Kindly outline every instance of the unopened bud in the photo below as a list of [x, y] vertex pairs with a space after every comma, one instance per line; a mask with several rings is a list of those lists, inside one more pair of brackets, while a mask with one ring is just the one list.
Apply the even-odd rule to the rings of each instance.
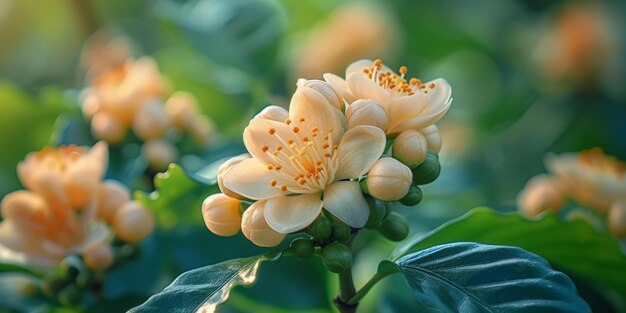
[[608, 227], [611, 233], [620, 238], [626, 237], [626, 200], [622, 200], [613, 204], [610, 208], [608, 214]]
[[409, 231], [409, 227], [408, 222], [405, 217], [395, 212], [391, 212], [382, 222], [379, 228], [380, 233], [388, 239], [394, 241], [400, 241], [404, 239], [408, 236]]
[[324, 81], [320, 80], [308, 80], [300, 79], [297, 84], [299, 88], [306, 87], [310, 88], [316, 91], [322, 95], [331, 105], [339, 110], [343, 110], [343, 102], [339, 96], [335, 91], [329, 84]]
[[97, 212], [100, 219], [111, 222], [117, 211], [119, 209], [125, 204], [130, 201], [130, 193], [127, 187], [115, 180], [106, 180], [99, 186]]
[[295, 256], [301, 259], [305, 259], [313, 256], [315, 249], [313, 242], [307, 238], [297, 238], [291, 242], [289, 249]]
[[155, 139], [162, 136], [170, 125], [170, 120], [161, 102], [154, 100], [148, 102], [141, 106], [134, 118], [133, 123], [133, 129], [138, 138], [145, 140]]
[[378, 199], [385, 201], [392, 201], [399, 200], [406, 195], [411, 185], [412, 177], [411, 170], [405, 165], [393, 158], [389, 157], [383, 157], [375, 162], [369, 172], [366, 181], [368, 193]]
[[211, 140], [215, 136], [216, 130], [214, 123], [211, 119], [206, 116], [196, 116], [193, 120], [191, 126], [190, 132], [192, 137], [196, 143], [202, 146], [206, 146]]
[[202, 208], [202, 212], [205, 224], [210, 231], [220, 236], [231, 236], [237, 234], [241, 228], [241, 222], [242, 220], [240, 212], [241, 206], [241, 201], [220, 193], [209, 196], [203, 201]]
[[254, 203], [243, 213], [241, 228], [245, 237], [255, 244], [262, 247], [273, 247], [281, 243], [286, 235], [277, 232], [270, 227], [265, 220], [264, 213], [266, 201], [262, 200]]
[[388, 212], [387, 208], [384, 202], [381, 200], [366, 196], [366, 198], [370, 212], [366, 226], [368, 228], [376, 228], [380, 225], [381, 221], [385, 218]]
[[428, 145], [427, 140], [423, 134], [415, 130], [410, 129], [404, 131], [397, 136], [392, 146], [392, 156], [411, 168], [415, 168], [421, 164], [427, 159], [428, 151]]
[[439, 161], [438, 155], [431, 152], [429, 152], [425, 161], [419, 166], [412, 170], [413, 174], [413, 183], [418, 185], [422, 185], [430, 183], [437, 179], [440, 173], [441, 169]]
[[99, 139], [101, 139], [113, 144], [121, 142], [124, 138], [127, 132], [127, 128], [117, 118], [107, 113], [101, 112], [94, 115], [91, 121], [91, 128], [93, 136]]
[[187, 130], [192, 124], [193, 120], [198, 114], [198, 106], [195, 97], [189, 93], [184, 91], [180, 91], [173, 94], [165, 103], [165, 110], [170, 118], [177, 127], [183, 130]]
[[223, 182], [223, 178], [226, 172], [233, 166], [251, 157], [247, 154], [241, 154], [243, 155], [236, 156], [231, 158], [219, 166], [217, 173], [217, 178], [218, 186], [221, 192], [226, 195], [233, 198], [242, 199], [242, 196], [232, 191], [225, 186]]
[[316, 240], [322, 241], [327, 239], [331, 236], [332, 232], [332, 226], [329, 220], [324, 215], [319, 215], [316, 220], [307, 227], [306, 232], [310, 235]]
[[348, 106], [346, 110], [346, 117], [349, 129], [350, 128], [361, 125], [368, 125], [377, 127], [384, 131], [388, 128], [388, 116], [384, 109], [376, 100], [370, 99], [358, 99]]
[[332, 225], [332, 238], [337, 241], [342, 241], [348, 238], [351, 234], [351, 230], [350, 226], [349, 226], [344, 223], [340, 221], [337, 222]]
[[427, 127], [420, 130], [420, 131], [425, 137], [427, 141], [429, 150], [437, 154], [441, 151], [442, 141], [440, 133], [438, 128], [436, 125], [432, 125]]
[[323, 263], [329, 271], [336, 273], [340, 273], [346, 271], [352, 266], [353, 262], [353, 258], [351, 250], [345, 245], [337, 242], [334, 242], [329, 244], [322, 248], [320, 255]]
[[175, 161], [178, 157], [178, 152], [175, 146], [168, 141], [163, 139], [156, 139], [145, 142], [142, 148], [142, 152], [144, 156], [150, 165], [152, 167], [156, 169], [165, 169], [170, 163]]
[[135, 243], [140, 241], [147, 237], [152, 231], [155, 225], [154, 216], [151, 212], [138, 202], [134, 201], [130, 201], [120, 208], [114, 217], [112, 227], [117, 237], [126, 242], [131, 243]]
[[526, 215], [530, 217], [534, 217], [546, 211], [550, 210], [557, 213], [563, 206], [566, 200], [565, 196], [561, 192], [557, 186], [555, 180], [549, 176], [545, 175], [541, 175], [530, 179], [517, 198], [517, 204], [519, 209]]
[[400, 200], [401, 203], [407, 206], [412, 206], [416, 205], [420, 203], [423, 197], [423, 195], [422, 191], [418, 186], [412, 185], [409, 189], [409, 191], [405, 197]]
[[82, 100], [82, 105], [81, 107], [83, 115], [87, 120], [91, 119], [94, 115], [100, 111], [101, 107], [100, 102], [97, 96], [96, 97], [93, 93], [87, 92], [86, 91], [83, 95]]
[[265, 119], [279, 122], [283, 122], [289, 118], [289, 114], [287, 110], [285, 108], [275, 105], [270, 105], [266, 107], [254, 117], [257, 119]]
[[90, 246], [83, 252], [83, 256], [85, 264], [89, 269], [96, 270], [105, 269], [109, 267], [113, 262], [113, 253], [111, 247], [107, 243], [101, 242]]

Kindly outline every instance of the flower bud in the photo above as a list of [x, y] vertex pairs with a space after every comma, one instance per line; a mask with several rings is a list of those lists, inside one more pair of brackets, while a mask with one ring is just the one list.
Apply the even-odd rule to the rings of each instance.
[[93, 136], [99, 139], [101, 139], [113, 144], [121, 142], [125, 137], [127, 132], [127, 128], [116, 118], [109, 114], [101, 112], [94, 115], [91, 121], [91, 128]]
[[410, 129], [404, 131], [397, 136], [392, 146], [392, 156], [411, 168], [415, 168], [421, 164], [427, 159], [428, 151], [428, 145], [427, 140], [421, 132]]
[[85, 92], [83, 95], [82, 100], [82, 105], [81, 107], [84, 118], [88, 120], [92, 118], [97, 113], [101, 110], [101, 106], [98, 97], [89, 92]]
[[378, 199], [385, 201], [394, 201], [403, 198], [407, 193], [411, 184], [412, 178], [411, 170], [405, 165], [393, 158], [389, 157], [383, 157], [375, 162], [369, 172], [366, 181], [368, 193]]
[[144, 143], [142, 147], [142, 152], [144, 156], [150, 165], [152, 167], [156, 169], [166, 169], [169, 164], [174, 161], [178, 158], [178, 152], [175, 146], [170, 143], [169, 141], [161, 139], [153, 139], [155, 140], [150, 140]]
[[379, 232], [385, 237], [390, 240], [395, 241], [400, 241], [404, 239], [408, 236], [409, 231], [409, 227], [408, 222], [405, 217], [395, 212], [391, 212], [382, 222], [379, 228]]
[[219, 188], [222, 193], [232, 198], [241, 199], [244, 197], [232, 191], [226, 187], [223, 182], [223, 178], [226, 172], [233, 166], [251, 157], [247, 154], [243, 154], [238, 156], [233, 157], [228, 160], [220, 165], [217, 172], [217, 179]]
[[298, 88], [306, 87], [310, 88], [316, 91], [322, 95], [331, 105], [339, 110], [343, 110], [343, 101], [335, 91], [330, 85], [324, 81], [320, 80], [309, 80], [301, 79], [297, 81]]
[[289, 114], [287, 110], [285, 108], [275, 105], [270, 105], [266, 107], [260, 112], [255, 116], [255, 119], [265, 119], [279, 122], [283, 122], [289, 118]]
[[224, 194], [218, 193], [208, 197], [203, 201], [202, 208], [202, 212], [205, 224], [210, 231], [220, 236], [232, 236], [239, 232], [242, 220], [240, 212], [241, 204], [240, 200], [230, 197]]
[[313, 242], [307, 238], [297, 238], [291, 242], [289, 249], [296, 257], [302, 259], [306, 259], [314, 255], [315, 248]]
[[155, 139], [162, 136], [170, 125], [170, 120], [161, 102], [154, 100], [148, 102], [141, 106], [133, 120], [133, 129], [138, 138], [145, 140]]
[[165, 103], [165, 110], [172, 122], [179, 128], [186, 131], [192, 124], [194, 119], [198, 114], [198, 106], [195, 97], [189, 93], [184, 91], [180, 91], [173, 94]]
[[322, 248], [320, 255], [322, 259], [323, 264], [327, 267], [328, 270], [335, 273], [339, 273], [343, 272], [351, 267], [353, 262], [353, 258], [351, 250], [345, 245], [337, 242], [334, 242], [329, 244]]
[[425, 161], [419, 166], [412, 170], [413, 176], [413, 183], [418, 185], [422, 185], [430, 183], [437, 179], [440, 173], [441, 169], [438, 157], [438, 155], [431, 152], [429, 152]]
[[245, 237], [255, 244], [262, 247], [272, 247], [280, 244], [286, 235], [277, 232], [270, 227], [265, 220], [264, 213], [266, 201], [262, 200], [254, 203], [243, 213], [241, 228]]
[[622, 200], [613, 204], [609, 210], [608, 215], [608, 222], [607, 220], [608, 227], [611, 233], [620, 238], [626, 237], [626, 200]]
[[429, 150], [437, 154], [441, 151], [442, 141], [440, 133], [438, 128], [436, 125], [432, 125], [427, 127], [420, 130], [420, 131], [425, 137], [427, 141]]
[[130, 193], [127, 187], [115, 180], [107, 180], [98, 186], [98, 198], [97, 213], [99, 218], [106, 221], [111, 222], [117, 211], [120, 208], [125, 204], [130, 201]]
[[152, 231], [155, 225], [154, 217], [152, 213], [138, 202], [134, 201], [130, 201], [120, 208], [114, 217], [112, 227], [117, 237], [126, 242], [131, 243], [135, 243], [140, 241], [147, 237]]
[[329, 220], [325, 216], [319, 215], [316, 220], [307, 227], [306, 233], [312, 236], [315, 240], [322, 241], [327, 239], [331, 236], [332, 232], [332, 226]]
[[409, 189], [409, 191], [405, 197], [400, 200], [400, 201], [403, 205], [410, 206], [414, 206], [420, 203], [423, 197], [423, 195], [422, 191], [418, 186], [412, 185]]
[[113, 262], [113, 253], [111, 247], [107, 243], [101, 242], [100, 243], [94, 244], [86, 248], [82, 253], [85, 264], [89, 269], [96, 270], [105, 269], [109, 267]]
[[547, 175], [540, 175], [530, 179], [517, 198], [517, 206], [524, 214], [530, 217], [535, 217], [544, 212], [550, 210], [557, 213], [565, 203], [566, 199], [559, 189], [554, 179]]
[[388, 118], [387, 114], [381, 105], [376, 100], [370, 99], [358, 99], [348, 106], [345, 113], [349, 129], [350, 128], [361, 125], [370, 125], [379, 128], [384, 131], [388, 128]]
[[192, 137], [197, 144], [204, 146], [208, 144], [215, 135], [216, 132], [214, 122], [206, 116], [196, 116], [193, 120], [190, 131]]
[[342, 222], [338, 221], [338, 222], [333, 224], [332, 227], [332, 238], [337, 241], [342, 241], [346, 239], [350, 236], [351, 232], [351, 227]]
[[388, 212], [387, 208], [384, 202], [378, 199], [373, 198], [366, 195], [366, 198], [370, 212], [368, 219], [365, 226], [368, 228], [376, 228], [380, 225], [381, 221], [385, 218]]

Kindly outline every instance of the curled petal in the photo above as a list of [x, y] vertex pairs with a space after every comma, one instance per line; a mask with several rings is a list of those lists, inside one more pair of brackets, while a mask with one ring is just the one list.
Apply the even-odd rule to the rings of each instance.
[[268, 169], [268, 167], [254, 158], [250, 158], [242, 161], [230, 167], [223, 175], [223, 182], [226, 188], [249, 199], [265, 199], [289, 193], [289, 191], [282, 191], [279, 187], [271, 185], [271, 181], [276, 178], [276, 175]]
[[336, 108], [332, 106], [322, 94], [312, 88], [306, 87], [300, 87], [295, 92], [291, 100], [289, 112], [291, 121], [298, 122], [304, 117], [304, 122], [300, 123], [304, 128], [311, 129], [316, 127], [321, 134], [325, 134], [332, 131], [336, 139], [340, 138], [343, 133], [344, 129], [341, 121], [336, 113]]
[[281, 196], [272, 198], [267, 201], [264, 214], [266, 221], [271, 228], [280, 233], [286, 234], [294, 232], [304, 228], [311, 224], [317, 217], [321, 211], [322, 207], [321, 195], [317, 193], [292, 196]]
[[346, 81], [342, 78], [334, 74], [330, 73], [325, 73], [323, 76], [325, 81], [339, 94], [339, 96], [349, 103], [353, 102], [355, 100], [353, 95]]
[[335, 176], [335, 180], [349, 179], [359, 177], [365, 174], [369, 170], [376, 160], [378, 160], [384, 151], [386, 139], [384, 132], [379, 128], [373, 126], [363, 125], [350, 128], [343, 137], [339, 145], [338, 150], [339, 161], [338, 170]]
[[376, 100], [384, 106], [386, 106], [389, 98], [389, 91], [385, 90], [375, 82], [362, 73], [355, 73], [357, 72], [349, 74], [346, 79], [351, 90], [354, 95], [356, 99], [372, 99]]
[[360, 228], [364, 226], [369, 216], [369, 210], [368, 205], [364, 197], [363, 197], [361, 189], [358, 183], [354, 181], [340, 181], [330, 185], [325, 189], [323, 202], [324, 208], [330, 212], [339, 219], [348, 225], [355, 228]]

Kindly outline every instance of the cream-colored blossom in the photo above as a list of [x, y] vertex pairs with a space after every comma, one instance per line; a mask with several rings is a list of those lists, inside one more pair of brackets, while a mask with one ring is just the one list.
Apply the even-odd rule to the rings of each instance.
[[323, 207], [345, 223], [353, 227], [362, 227], [368, 218], [369, 210], [358, 183], [352, 180], [365, 174], [383, 152], [386, 140], [383, 131], [378, 128], [370, 126], [358, 126], [347, 130], [345, 120], [342, 113], [330, 104], [325, 96], [311, 87], [299, 87], [291, 99], [288, 119], [282, 122], [257, 117], [251, 121], [244, 131], [244, 144], [252, 157], [230, 167], [223, 177], [224, 185], [230, 190], [250, 199], [265, 201], [264, 206], [264, 216], [269, 226], [277, 232], [286, 234], [299, 230], [309, 225], [319, 214]]
[[563, 154], [558, 156], [552, 155], [547, 158], [546, 164], [550, 172], [559, 180], [563, 187], [564, 192], [571, 198], [581, 205], [595, 210], [602, 214], [606, 213], [611, 205], [618, 201], [626, 199], [626, 164], [620, 162], [603, 154], [601, 150], [596, 148], [576, 154], [575, 153]]
[[405, 78], [407, 71], [406, 67], [401, 67], [398, 75], [382, 64], [380, 60], [373, 61], [369, 60], [361, 60], [351, 64], [347, 69], [345, 79], [330, 73], [324, 74], [324, 78], [348, 104], [360, 99], [374, 99], [387, 111], [388, 120], [387, 135], [393, 136], [407, 129], [419, 130], [434, 124], [442, 118], [448, 110], [452, 102], [450, 85], [444, 79], [440, 78], [424, 83], [415, 78]]
[[243, 213], [241, 227], [243, 235], [256, 245], [264, 247], [272, 247], [278, 245], [287, 235], [277, 232], [269, 226], [264, 215], [266, 205], [267, 201], [262, 200], [254, 203]]
[[548, 175], [540, 175], [530, 179], [517, 198], [517, 204], [519, 209], [525, 214], [530, 217], [534, 217], [546, 211], [550, 210], [557, 213], [563, 206], [565, 204], [566, 198], [560, 188], [558, 180]]
[[367, 189], [370, 195], [378, 199], [385, 201], [394, 201], [399, 200], [406, 196], [412, 183], [413, 175], [410, 169], [405, 165], [393, 158], [389, 157], [383, 157], [375, 162], [370, 171], [366, 180]]

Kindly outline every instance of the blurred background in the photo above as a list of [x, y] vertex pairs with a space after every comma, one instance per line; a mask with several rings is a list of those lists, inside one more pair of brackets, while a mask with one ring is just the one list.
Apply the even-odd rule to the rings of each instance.
[[[443, 76], [453, 86], [453, 106], [439, 125], [443, 138], [441, 178], [424, 189], [425, 201], [416, 208], [400, 208], [411, 220], [413, 233], [425, 232], [477, 206], [487, 206], [503, 211], [515, 210], [515, 197], [532, 176], [546, 172], [543, 161], [547, 153], [575, 152], [597, 146], [620, 160], [626, 160], [626, 3], [622, 1], [515, 1], [509, 0], [443, 1], [219, 0], [161, 0], [149, 1], [63, 0], [0, 0], [0, 165], [0, 197], [20, 188], [15, 166], [28, 152], [76, 137], [81, 128], [66, 128], [67, 117], [80, 116], [79, 92], [85, 85], [85, 65], [95, 60], [93, 35], [126, 38], [128, 54], [152, 57], [174, 90], [186, 90], [196, 97], [202, 111], [213, 119], [221, 142], [196, 158], [180, 161], [185, 169], [192, 172], [222, 157], [243, 151], [241, 132], [250, 117], [267, 104], [287, 105], [297, 78], [320, 79], [323, 72], [333, 72], [343, 77], [346, 66], [356, 60], [381, 58], [390, 68], [408, 67], [410, 76], [428, 80]], [[238, 237], [217, 239], [203, 228], [199, 205], [195, 220], [161, 231], [144, 244], [146, 249], [139, 261], [112, 272], [107, 296], [111, 299], [125, 299], [130, 306], [161, 288], [182, 271], [234, 257], [243, 257], [262, 250]], [[286, 260], [266, 267], [256, 287], [235, 292], [225, 311], [277, 312], [277, 307], [318, 312], [328, 311], [330, 295], [336, 292], [334, 280], [326, 278], [318, 264]], [[356, 265], [365, 280], [393, 245], [382, 240], [375, 240], [363, 249], [363, 261]], [[377, 286], [383, 300], [364, 305], [363, 312], [396, 312], [411, 302], [398, 291], [387, 292]], [[138, 285], [123, 281], [124, 276], [142, 268]], [[275, 284], [299, 286], [280, 293], [270, 292]]]

